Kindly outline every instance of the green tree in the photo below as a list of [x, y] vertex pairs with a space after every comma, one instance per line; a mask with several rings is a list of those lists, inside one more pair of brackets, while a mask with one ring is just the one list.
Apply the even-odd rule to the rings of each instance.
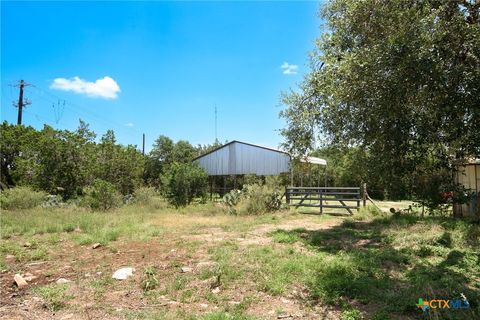
[[188, 141], [180, 140], [176, 143], [168, 137], [161, 135], [156, 140], [146, 162], [145, 181], [158, 187], [162, 187], [162, 183], [160, 176], [169, 170], [169, 167], [174, 163], [190, 163], [198, 154], [198, 149], [192, 146]]
[[123, 146], [116, 144], [116, 139], [113, 130], [108, 130], [101, 138], [100, 142], [97, 147], [98, 148], [96, 165], [97, 163], [97, 173], [95, 176], [114, 185], [116, 189], [125, 195], [133, 193], [136, 187], [140, 186], [142, 182], [141, 179], [144, 169], [144, 158], [134, 146]]
[[5, 121], [0, 125], [0, 174], [2, 187], [13, 186], [18, 183], [18, 173], [17, 173], [20, 156], [27, 148], [31, 144], [38, 139], [38, 133], [34, 128], [10, 124]]
[[172, 160], [175, 162], [184, 163], [188, 163], [192, 161], [198, 154], [197, 149], [192, 146], [188, 141], [182, 140], [178, 140], [180, 141], [176, 142], [172, 151]]
[[174, 162], [162, 176], [163, 184], [166, 189], [166, 195], [170, 203], [171, 203], [177, 207], [184, 206], [192, 202], [195, 197], [203, 197], [205, 196], [208, 183], [208, 176], [206, 172], [195, 164]]
[[[344, 0], [333, 0], [323, 7], [322, 15], [327, 25], [311, 55], [311, 71], [306, 76], [298, 91], [292, 91], [283, 95], [283, 102], [287, 107], [281, 114], [288, 124], [282, 132], [286, 139], [285, 147], [297, 155], [311, 152], [315, 139], [340, 147], [362, 147], [366, 152], [366, 161], [382, 178], [384, 186], [392, 197], [403, 197], [415, 192], [413, 175], [419, 170], [433, 176], [450, 171], [454, 159], [480, 155], [480, 84], [480, 26], [478, 2], [464, 1], [368, 0], [364, 1]], [[449, 190], [454, 187], [436, 183]]]

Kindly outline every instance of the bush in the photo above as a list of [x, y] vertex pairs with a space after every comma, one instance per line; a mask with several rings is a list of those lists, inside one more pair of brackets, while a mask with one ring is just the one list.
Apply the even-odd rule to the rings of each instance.
[[122, 198], [120, 194], [111, 183], [100, 179], [96, 179], [91, 187], [87, 188], [85, 191], [86, 194], [84, 200], [85, 205], [89, 207], [94, 210], [100, 210], [104, 211], [118, 207], [122, 204]]
[[63, 200], [62, 196], [58, 195], [47, 195], [46, 200], [42, 203], [42, 207], [45, 208], [61, 207], [65, 205], [65, 203]]
[[140, 187], [135, 190], [134, 195], [133, 202], [139, 204], [143, 205], [147, 205], [151, 203], [152, 199], [157, 195], [157, 193], [153, 187]]
[[205, 197], [208, 181], [208, 176], [206, 172], [195, 164], [185, 163], [173, 163], [166, 171], [166, 172], [162, 177], [162, 181], [165, 188], [166, 194], [168, 201], [176, 207], [185, 206], [190, 203], [196, 197]]
[[240, 202], [242, 194], [242, 191], [235, 189], [236, 190], [232, 190], [224, 195], [222, 199], [224, 203], [228, 208], [229, 213], [233, 213], [232, 214], [236, 213], [235, 206]]
[[17, 188], [7, 189], [1, 192], [0, 197], [0, 204], [2, 209], [24, 209], [33, 208], [42, 204], [46, 199], [48, 195], [44, 192], [40, 191], [36, 191], [28, 187], [15, 187]]
[[134, 194], [130, 202], [127, 203], [133, 203], [145, 207], [150, 210], [156, 210], [168, 207], [167, 206], [166, 201], [160, 197], [160, 194], [152, 187], [141, 187], [136, 189]]
[[143, 279], [141, 284], [142, 288], [145, 292], [155, 289], [158, 285], [159, 281], [157, 277], [157, 271], [155, 267], [153, 266], [149, 266], [144, 269]]
[[282, 206], [282, 202], [281, 200], [282, 194], [280, 190], [272, 184], [267, 183], [264, 185], [255, 184], [249, 185], [244, 185], [242, 191], [234, 190], [224, 196], [223, 200], [229, 209], [229, 213], [242, 214], [251, 214], [256, 215], [279, 210]]

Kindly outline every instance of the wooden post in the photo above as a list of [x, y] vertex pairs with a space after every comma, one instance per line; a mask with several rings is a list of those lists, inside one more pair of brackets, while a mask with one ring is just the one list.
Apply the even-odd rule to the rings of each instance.
[[324, 213], [323, 212], [323, 194], [322, 189], [319, 188], [318, 191], [319, 189], [320, 201], [320, 214]]
[[288, 188], [288, 186], [285, 186], [285, 191], [286, 203], [289, 204], [290, 204], [290, 196]]
[[363, 183], [362, 194], [363, 203], [363, 207], [367, 206], [366, 205], [367, 195], [367, 184], [365, 183]]
[[290, 186], [294, 187], [292, 186], [294, 186], [293, 175], [293, 164], [291, 164], [290, 173]]

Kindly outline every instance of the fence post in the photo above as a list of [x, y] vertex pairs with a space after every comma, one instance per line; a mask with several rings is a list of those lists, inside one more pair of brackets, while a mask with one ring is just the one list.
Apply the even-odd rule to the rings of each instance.
[[365, 183], [363, 183], [362, 193], [363, 207], [367, 206], [366, 205], [367, 195], [367, 184]]
[[289, 204], [290, 204], [290, 197], [289, 193], [288, 186], [285, 186], [285, 191], [286, 203]]
[[320, 212], [322, 215], [323, 211], [323, 193], [321, 188], [319, 188], [320, 202]]

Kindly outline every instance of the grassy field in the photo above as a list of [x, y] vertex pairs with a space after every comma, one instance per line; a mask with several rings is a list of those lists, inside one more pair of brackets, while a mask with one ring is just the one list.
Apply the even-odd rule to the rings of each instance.
[[[300, 213], [294, 210], [259, 216], [231, 216], [218, 204], [195, 205], [179, 210], [167, 207], [163, 202], [157, 201], [146, 206], [130, 205], [108, 213], [94, 212], [74, 207], [9, 211], [2, 211], [0, 254], [1, 298], [0, 317], [7, 319], [35, 318], [40, 319], [250, 319], [480, 319], [480, 225], [439, 217], [395, 216], [366, 208], [353, 215], [311, 214], [316, 211]], [[468, 309], [431, 309], [425, 313], [416, 306], [418, 299], [460, 299], [463, 295], [471, 302]], [[122, 267], [135, 267], [134, 275], [126, 280], [111, 279], [113, 272]], [[12, 283], [15, 273], [34, 277], [25, 288], [19, 289]], [[59, 277], [72, 281], [65, 284], [56, 284]], [[379, 203], [386, 208], [397, 203]], [[406, 207], [405, 202], [396, 207]]]

